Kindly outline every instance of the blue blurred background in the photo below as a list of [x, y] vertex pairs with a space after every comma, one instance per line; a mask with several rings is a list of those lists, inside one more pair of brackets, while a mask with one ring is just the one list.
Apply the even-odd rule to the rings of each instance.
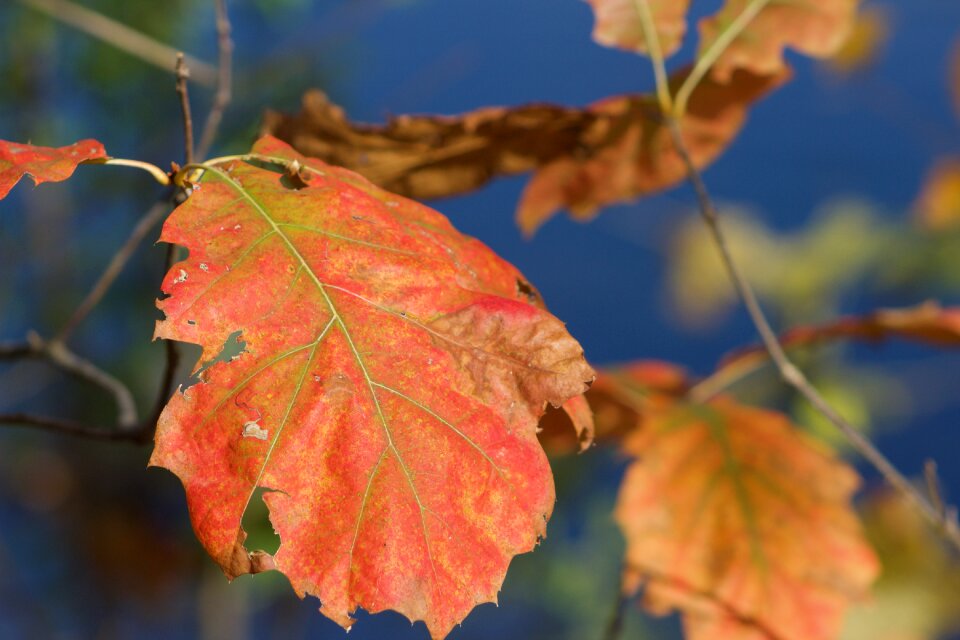
[[[955, 305], [960, 297], [960, 232], [931, 233], [918, 226], [913, 204], [935, 159], [960, 152], [960, 120], [950, 98], [947, 67], [960, 30], [960, 2], [865, 2], [889, 31], [867, 62], [853, 70], [788, 54], [796, 78], [756, 106], [743, 133], [705, 176], [731, 222], [734, 243], [778, 327], [886, 306], [907, 306], [933, 297]], [[33, 432], [0, 431], [0, 638], [342, 638], [344, 631], [316, 612], [317, 600], [299, 602], [280, 575], [245, 577], [229, 585], [193, 539], [179, 482], [165, 471], [145, 470], [148, 448], [77, 441]], [[652, 89], [648, 60], [593, 44], [591, 8], [581, 0], [235, 0], [229, 2], [236, 46], [234, 96], [214, 155], [248, 148], [265, 107], [296, 112], [303, 90], [320, 86], [356, 120], [374, 122], [406, 112], [457, 113], [483, 106], [545, 101], [581, 106], [605, 96]], [[525, 241], [512, 221], [524, 177], [500, 180], [474, 194], [433, 203], [463, 231], [478, 237], [526, 273], [597, 366], [653, 358], [680, 363], [696, 375], [708, 375], [725, 351], [754, 341], [753, 329], [735, 301], [697, 224], [692, 193], [686, 188], [606, 210], [589, 225], [558, 216]], [[0, 4], [0, 138], [60, 146], [88, 136], [101, 140], [111, 155], [145, 159], [162, 166], [182, 158], [179, 109], [171, 75], [13, 1]], [[21, 184], [0, 207], [0, 340], [20, 340], [31, 328], [49, 336], [60, 326], [138, 219], [162, 192], [145, 175], [121, 168], [81, 168], [71, 182], [37, 189]], [[483, 605], [450, 638], [599, 638], [617, 598], [619, 556], [624, 545], [609, 515], [626, 459], [599, 447], [583, 455], [553, 460], [559, 501], [544, 544], [513, 562], [498, 607]], [[960, 498], [958, 363], [957, 355], [918, 345], [829, 349], [805, 356], [804, 363], [825, 393], [910, 475], [918, 474], [926, 457], [937, 457], [946, 494]], [[165, 250], [147, 243], [104, 302], [75, 335], [73, 346], [131, 384], [142, 407], [148, 407], [162, 368], [163, 348], [150, 342]], [[0, 367], [0, 411], [27, 410], [109, 423], [113, 414], [109, 400], [34, 361]], [[87, 0], [83, 4], [209, 62], [217, 60], [212, 2]], [[804, 426], [841, 446], [830, 431], [766, 371], [732, 390], [743, 398], [787, 410]], [[361, 617], [350, 638], [425, 638], [425, 628], [390, 613]], [[630, 608], [623, 638], [678, 637], [678, 621], [649, 619]], [[960, 609], [957, 575], [949, 585], [919, 586], [915, 611], [946, 595]], [[921, 638], [949, 637], [960, 616], [955, 610]], [[204, 115], [213, 91], [193, 85], [194, 113]], [[695, 2], [694, 17], [714, 11], [720, 2]], [[880, 485], [875, 473], [862, 466], [868, 493]], [[673, 64], [690, 59], [696, 42], [692, 36]]]

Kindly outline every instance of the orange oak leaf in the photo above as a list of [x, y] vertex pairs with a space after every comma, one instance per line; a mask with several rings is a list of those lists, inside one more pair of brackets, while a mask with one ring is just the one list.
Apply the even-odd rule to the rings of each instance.
[[637, 429], [625, 440], [624, 449], [638, 458], [627, 470], [614, 514], [627, 541], [623, 587], [627, 595], [644, 586], [644, 606], [654, 613], [682, 612], [687, 640], [755, 640], [775, 638], [785, 640], [831, 640], [838, 635], [843, 614], [851, 604], [863, 598], [878, 572], [878, 564], [849, 502], [859, 482], [856, 473], [821, 445], [801, 433], [780, 413], [743, 406], [727, 398], [719, 398], [706, 405], [664, 404], [644, 408]]
[[0, 140], [0, 199], [4, 198], [24, 175], [29, 175], [36, 184], [51, 181], [63, 181], [70, 177], [78, 165], [87, 161], [107, 158], [102, 143], [89, 139], [59, 148], [43, 147]]
[[847, 41], [854, 24], [858, 0], [726, 0], [720, 11], [699, 23], [701, 57], [740, 18], [749, 12], [754, 16], [723, 51], [713, 65], [711, 73], [720, 82], [729, 82], [736, 70], [749, 70], [757, 74], [776, 74], [785, 68], [783, 53], [786, 46], [813, 57], [827, 57], [833, 54]]
[[915, 218], [922, 227], [932, 230], [943, 230], [960, 225], [960, 158], [946, 157], [938, 160], [927, 174], [920, 192], [913, 206]]
[[[653, 98], [621, 96], [595, 103], [588, 109], [602, 116], [584, 133], [581, 152], [560, 157], [537, 171], [524, 190], [517, 213], [518, 224], [527, 234], [531, 233], [561, 208], [567, 208], [575, 219], [586, 220], [593, 218], [601, 207], [625, 202], [675, 186], [686, 178], [686, 168], [658, 114], [659, 110]], [[682, 136], [696, 166], [702, 169], [714, 161], [730, 144], [743, 126], [752, 103], [787, 80], [790, 74], [785, 70], [775, 76], [761, 76], [738, 70], [725, 85], [706, 78], [695, 88], [680, 124]], [[674, 92], [687, 76], [688, 70], [671, 77], [671, 85]]]
[[[913, 307], [897, 309], [880, 309], [864, 316], [847, 316], [822, 325], [796, 327], [782, 335], [780, 341], [783, 346], [789, 348], [805, 346], [838, 339], [852, 339], [878, 341], [894, 337], [929, 343], [939, 346], [960, 346], [960, 307], [943, 307], [935, 301], [929, 301]], [[767, 361], [767, 352], [760, 345], [738, 350], [723, 358], [719, 368], [731, 371], [735, 369], [753, 369]]]
[[689, 0], [587, 0], [593, 9], [595, 16], [595, 26], [593, 32], [593, 39], [602, 45], [632, 50], [642, 53], [649, 53], [640, 18], [640, 2], [647, 3], [663, 57], [671, 55], [681, 46], [687, 27], [686, 16], [689, 6]]
[[[287, 576], [298, 595], [317, 595], [323, 613], [348, 629], [358, 606], [372, 613], [392, 608], [413, 620], [423, 620], [434, 638], [444, 637], [476, 604], [495, 600], [512, 556], [531, 550], [542, 536], [555, 499], [552, 477], [535, 429], [546, 403], [558, 406], [583, 392], [594, 374], [562, 323], [537, 304], [521, 274], [478, 241], [459, 234], [440, 213], [377, 188], [358, 175], [300, 155], [274, 138], [257, 142], [250, 163], [236, 160], [206, 170], [196, 192], [166, 221], [161, 240], [188, 248], [189, 258], [173, 266], [165, 279], [156, 336], [202, 345], [200, 382], [174, 395], [160, 418], [151, 464], [168, 468], [182, 480], [196, 535], [229, 577], [276, 568]], [[260, 488], [282, 545], [274, 555], [245, 549], [241, 519]], [[240, 340], [244, 350], [231, 360], [214, 362], [223, 345]], [[271, 161], [299, 169], [300, 180], [290, 180], [288, 171], [271, 169]]]
[[276, 136], [306, 155], [359, 172], [384, 189], [416, 199], [427, 199], [460, 194], [476, 189], [495, 177], [527, 172], [576, 148], [583, 129], [597, 117], [582, 110], [546, 104], [532, 104], [514, 108], [494, 107], [480, 109], [460, 116], [398, 116], [382, 126], [351, 123], [346, 117], [342, 108], [334, 104], [320, 90], [312, 90], [303, 95], [301, 113], [291, 116], [267, 110], [261, 129], [262, 133]]

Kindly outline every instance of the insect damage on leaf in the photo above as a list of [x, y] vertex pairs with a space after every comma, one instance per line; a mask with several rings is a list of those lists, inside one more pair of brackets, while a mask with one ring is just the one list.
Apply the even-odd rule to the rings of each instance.
[[[537, 421], [547, 404], [558, 406], [582, 393], [594, 374], [561, 322], [516, 287], [524, 276], [481, 243], [458, 233], [440, 213], [376, 188], [358, 175], [303, 157], [269, 136], [256, 143], [254, 154], [286, 164], [297, 161], [309, 179], [291, 186], [285, 174], [263, 164], [234, 161], [206, 171], [199, 189], [166, 221], [161, 240], [187, 247], [190, 258], [172, 267], [164, 282], [157, 336], [202, 345], [201, 362], [209, 362], [232, 333], [239, 330], [246, 349], [240, 359], [210, 365], [201, 382], [174, 396], [160, 418], [152, 464], [170, 469], [182, 480], [197, 537], [229, 576], [275, 568], [287, 575], [298, 594], [320, 597], [323, 613], [347, 628], [357, 607], [372, 612], [393, 609], [413, 620], [424, 620], [433, 637], [442, 637], [478, 603], [495, 600], [512, 556], [532, 549], [543, 535], [554, 501], [552, 475], [536, 436]], [[241, 520], [258, 488], [264, 488], [272, 525], [282, 541], [275, 555], [246, 550]]]
[[55, 148], [16, 143], [0, 140], [0, 199], [4, 198], [24, 175], [29, 175], [36, 184], [51, 181], [62, 181], [69, 178], [79, 164], [87, 161], [107, 158], [103, 145], [95, 140], [88, 139], [63, 147]]

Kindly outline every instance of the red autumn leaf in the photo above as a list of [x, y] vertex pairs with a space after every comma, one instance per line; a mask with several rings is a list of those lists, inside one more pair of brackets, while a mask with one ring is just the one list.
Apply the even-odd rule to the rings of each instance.
[[847, 40], [853, 28], [859, 0], [791, 0], [787, 2], [766, 0], [726, 0], [720, 11], [699, 23], [701, 55], [713, 45], [735, 22], [749, 11], [756, 12], [743, 29], [723, 51], [712, 67], [712, 73], [719, 82], [728, 82], [736, 70], [748, 70], [762, 75], [779, 73], [786, 68], [783, 56], [784, 49], [789, 47], [810, 56], [827, 57], [836, 52]]
[[649, 53], [640, 18], [639, 2], [646, 2], [648, 6], [661, 51], [664, 57], [673, 54], [681, 45], [687, 28], [686, 17], [689, 6], [689, 0], [587, 0], [592, 7], [595, 15], [594, 40], [602, 45]]
[[615, 514], [627, 542], [624, 581], [624, 593], [631, 594], [644, 584], [644, 604], [652, 613], [682, 612], [688, 640], [747, 640], [776, 638], [784, 640], [831, 640], [837, 636], [845, 609], [863, 597], [879, 571], [876, 558], [864, 538], [849, 501], [859, 482], [855, 471], [800, 432], [782, 414], [743, 406], [723, 397], [704, 405], [693, 406], [654, 397], [638, 411], [638, 426], [625, 442], [624, 449], [638, 458], [629, 468], [623, 482]]
[[[881, 309], [863, 316], [849, 316], [821, 325], [797, 327], [783, 334], [780, 341], [787, 348], [811, 345], [822, 342], [839, 339], [853, 339], [879, 341], [894, 337], [929, 343], [940, 346], [960, 346], [960, 307], [943, 308], [936, 301], [930, 301], [914, 307], [899, 309]], [[767, 353], [760, 345], [734, 352], [723, 359], [719, 368], [727, 369], [740, 368], [752, 369], [766, 361]]]
[[[236, 160], [206, 171], [197, 191], [167, 220], [161, 240], [189, 248], [189, 258], [171, 268], [164, 282], [158, 337], [200, 344], [208, 364], [237, 331], [245, 349], [238, 357], [200, 370], [201, 381], [173, 397], [161, 416], [151, 464], [168, 468], [182, 479], [197, 537], [230, 577], [275, 568], [287, 575], [297, 593], [319, 596], [323, 613], [347, 628], [357, 607], [373, 612], [394, 608], [412, 620], [424, 620], [433, 637], [442, 637], [477, 604], [495, 600], [511, 558], [536, 546], [554, 503], [552, 476], [535, 431], [546, 402], [558, 406], [582, 392], [594, 375], [562, 323], [532, 301], [531, 289], [519, 272], [479, 242], [458, 233], [440, 213], [381, 190], [351, 172], [307, 159], [273, 138], [263, 138], [253, 151], [304, 167], [299, 185], [282, 172]], [[246, 550], [241, 521], [258, 487], [264, 489], [271, 522], [282, 542], [277, 554]]]
[[61, 148], [43, 147], [0, 140], [0, 199], [4, 198], [24, 175], [29, 175], [36, 184], [51, 181], [63, 181], [70, 177], [79, 164], [92, 160], [103, 159], [107, 157], [102, 144], [89, 138]]
[[[583, 137], [583, 151], [563, 156], [544, 166], [535, 173], [523, 193], [517, 214], [519, 225], [526, 233], [531, 233], [561, 208], [567, 208], [575, 219], [592, 219], [601, 207], [629, 201], [676, 186], [686, 178], [686, 167], [675, 147], [669, 132], [662, 123], [655, 99], [620, 96], [596, 103], [588, 108], [600, 116]], [[714, 161], [732, 142], [745, 122], [749, 105], [787, 80], [790, 74], [785, 71], [777, 75], [761, 76], [738, 70], [725, 85], [708, 78], [698, 84], [680, 121], [681, 134], [696, 166], [702, 169]], [[670, 79], [674, 92], [690, 71], [683, 71]]]

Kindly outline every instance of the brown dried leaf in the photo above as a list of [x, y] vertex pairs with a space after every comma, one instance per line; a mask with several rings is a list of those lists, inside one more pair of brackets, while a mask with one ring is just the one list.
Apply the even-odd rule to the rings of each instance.
[[[525, 233], [531, 233], [561, 208], [567, 208], [575, 219], [586, 220], [593, 218], [601, 207], [625, 202], [675, 186], [686, 177], [686, 168], [660, 118], [655, 99], [644, 97], [619, 96], [595, 103], [588, 108], [599, 116], [582, 137], [581, 152], [560, 157], [536, 172], [525, 189], [517, 213], [518, 223]], [[685, 114], [680, 123], [683, 138], [696, 166], [701, 169], [713, 162], [729, 145], [743, 126], [750, 104], [786, 81], [790, 75], [787, 70], [772, 76], [758, 76], [746, 71], [737, 71], [725, 85], [706, 78], [693, 92]], [[671, 87], [674, 92], [688, 75], [687, 70], [671, 78]]]
[[555, 158], [572, 152], [578, 146], [582, 131], [598, 117], [589, 111], [544, 104], [532, 104], [514, 108], [494, 107], [480, 109], [460, 116], [397, 116], [383, 126], [356, 124], [347, 119], [342, 108], [334, 104], [318, 89], [304, 94], [301, 113], [291, 116], [269, 110], [265, 115], [262, 132], [280, 138], [302, 153], [358, 172], [385, 189], [415, 199], [429, 199], [470, 192], [496, 177], [530, 171]]
[[689, 0], [587, 0], [593, 9], [595, 16], [593, 39], [601, 45], [620, 48], [649, 54], [641, 23], [638, 4], [645, 1], [648, 5], [663, 56], [670, 56], [681, 46], [687, 27], [686, 16], [689, 6]]
[[[302, 112], [294, 117], [268, 111], [262, 130], [288, 142], [302, 153], [359, 172], [379, 186], [417, 200], [460, 194], [476, 188], [496, 177], [537, 170], [524, 193], [517, 213], [520, 226], [529, 234], [561, 208], [568, 208], [576, 219], [591, 219], [599, 208], [672, 187], [685, 177], [685, 169], [662, 122], [654, 99], [640, 94], [608, 98], [582, 109], [539, 104], [508, 108], [485, 108], [459, 116], [400, 116], [384, 126], [355, 125], [318, 90], [306, 93]], [[751, 103], [787, 80], [789, 72], [767, 77], [739, 71], [727, 85], [705, 80], [696, 88], [680, 127], [697, 167], [703, 168], [715, 159], [739, 132]], [[688, 74], [685, 70], [672, 80], [675, 89]]]
[[700, 21], [700, 55], [704, 53], [739, 16], [759, 3], [764, 6], [722, 53], [713, 66], [712, 74], [720, 83], [729, 81], [735, 70], [748, 70], [758, 74], [775, 74], [785, 70], [783, 51], [787, 46], [813, 57], [826, 57], [837, 51], [847, 39], [854, 24], [858, 0], [740, 0], [728, 0], [717, 14]]

